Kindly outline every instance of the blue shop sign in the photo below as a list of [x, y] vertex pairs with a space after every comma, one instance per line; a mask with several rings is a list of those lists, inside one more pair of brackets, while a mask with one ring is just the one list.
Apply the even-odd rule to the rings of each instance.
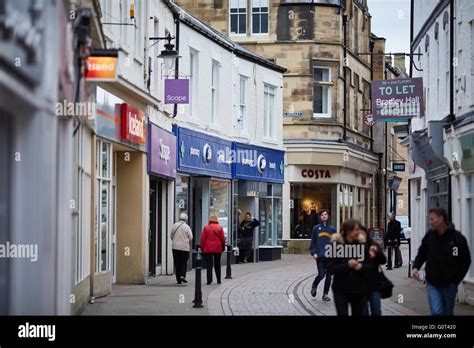
[[236, 179], [260, 181], [274, 183], [284, 183], [284, 151], [249, 145], [240, 143], [234, 143], [234, 149], [232, 162], [234, 163], [233, 174]]
[[232, 165], [229, 157], [232, 151], [232, 142], [185, 128], [179, 127], [175, 125], [173, 131], [177, 137], [177, 170], [182, 172], [196, 174], [232, 179]]

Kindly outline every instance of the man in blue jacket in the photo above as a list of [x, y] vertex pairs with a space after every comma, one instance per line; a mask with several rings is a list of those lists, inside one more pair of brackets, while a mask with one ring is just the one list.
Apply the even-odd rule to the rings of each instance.
[[326, 275], [326, 267], [325, 248], [331, 241], [331, 237], [337, 230], [329, 224], [329, 210], [323, 209], [320, 213], [320, 223], [313, 227], [310, 248], [310, 252], [312, 256], [316, 261], [318, 273], [312, 285], [311, 295], [316, 298], [317, 287], [321, 280], [326, 276], [322, 300], [327, 301], [331, 300], [328, 295], [331, 283], [331, 275]]

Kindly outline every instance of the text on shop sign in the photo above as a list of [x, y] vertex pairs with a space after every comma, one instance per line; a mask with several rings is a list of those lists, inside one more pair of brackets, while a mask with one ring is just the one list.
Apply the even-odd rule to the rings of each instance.
[[321, 179], [324, 178], [331, 178], [331, 174], [329, 170], [325, 170], [323, 169], [319, 170], [315, 169], [316, 170], [310, 169], [303, 169], [301, 173], [302, 177], [307, 178]]

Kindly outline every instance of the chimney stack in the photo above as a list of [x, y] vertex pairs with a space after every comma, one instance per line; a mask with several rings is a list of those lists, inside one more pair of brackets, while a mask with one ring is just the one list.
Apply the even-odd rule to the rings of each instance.
[[400, 53], [394, 55], [394, 67], [406, 74], [405, 55], [406, 54], [400, 54]]

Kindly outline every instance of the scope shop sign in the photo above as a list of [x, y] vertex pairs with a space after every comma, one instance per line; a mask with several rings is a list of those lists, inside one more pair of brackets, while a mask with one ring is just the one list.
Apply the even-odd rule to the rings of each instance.
[[165, 79], [165, 97], [164, 104], [189, 104], [189, 79]]
[[400, 121], [415, 117], [424, 117], [423, 90], [423, 83], [422, 78], [408, 78], [405, 79], [376, 80], [372, 81], [372, 114], [377, 121], [393, 122]]

